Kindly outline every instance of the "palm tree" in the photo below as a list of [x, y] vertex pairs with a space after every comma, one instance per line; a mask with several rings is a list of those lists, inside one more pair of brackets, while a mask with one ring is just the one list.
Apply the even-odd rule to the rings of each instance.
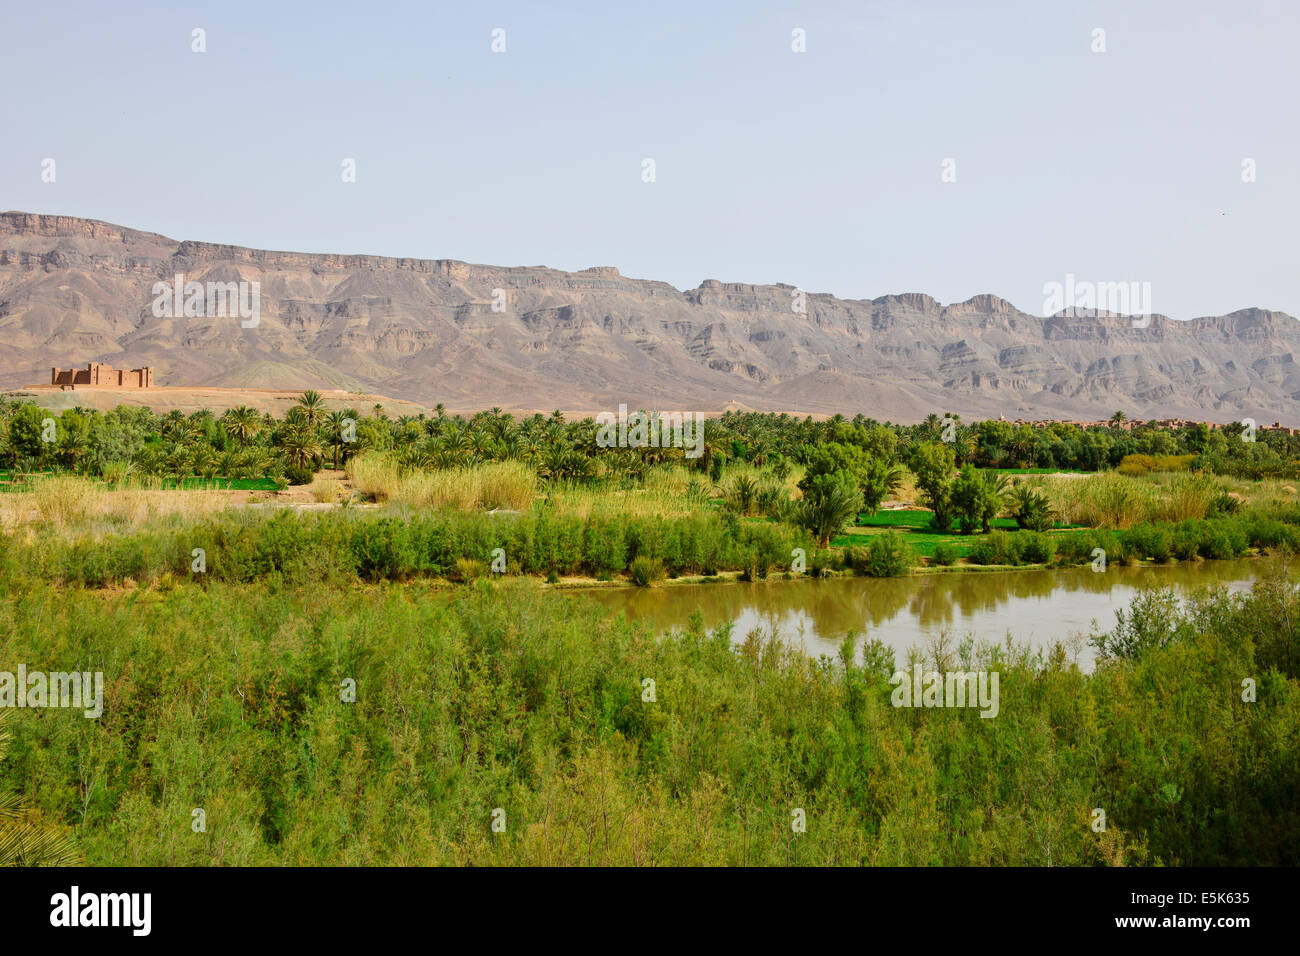
[[472, 455], [481, 458], [485, 457], [490, 451], [492, 446], [492, 437], [484, 430], [480, 429], [476, 429], [469, 435], [468, 442], [468, 446]]
[[302, 426], [295, 425], [286, 429], [281, 438], [281, 445], [289, 462], [295, 466], [301, 468], [305, 467], [321, 453], [320, 443], [315, 429]]
[[87, 418], [75, 413], [66, 413], [60, 417], [59, 449], [71, 470], [75, 471], [89, 449], [89, 432]]
[[349, 419], [345, 412], [335, 411], [328, 414], [326, 421], [326, 442], [333, 454], [333, 467], [336, 471], [339, 466], [339, 459], [340, 451], [350, 443], [344, 433]]
[[958, 425], [952, 444], [957, 465], [962, 466], [975, 460], [980, 447], [978, 435], [974, 428]]
[[799, 524], [816, 537], [820, 548], [828, 548], [831, 536], [839, 531], [857, 514], [862, 496], [855, 482], [844, 480], [839, 474], [822, 474], [814, 477], [805, 492], [796, 512]]
[[325, 418], [325, 406], [323, 397], [315, 390], [305, 390], [298, 400], [298, 406], [305, 410], [308, 424], [313, 428]]
[[709, 472], [716, 457], [721, 456], [725, 459], [725, 453], [728, 446], [723, 436], [719, 430], [715, 429], [704, 428], [703, 440], [701, 444], [701, 454], [697, 460], [704, 471]]
[[1009, 444], [1009, 450], [1020, 467], [1034, 467], [1035, 444], [1033, 432], [1028, 426], [1023, 426], [1014, 432]]
[[247, 446], [248, 442], [261, 432], [263, 423], [260, 415], [252, 408], [241, 405], [224, 413], [220, 421], [227, 434], [238, 442], [241, 449]]

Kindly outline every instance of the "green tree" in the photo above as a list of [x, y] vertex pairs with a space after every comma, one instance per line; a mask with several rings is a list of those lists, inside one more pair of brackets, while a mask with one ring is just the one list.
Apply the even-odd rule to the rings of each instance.
[[306, 468], [322, 453], [316, 430], [305, 426], [294, 425], [289, 427], [282, 436], [280, 444], [288, 461], [297, 468]]
[[818, 475], [809, 482], [796, 512], [798, 523], [816, 538], [820, 548], [828, 548], [831, 536], [843, 529], [856, 514], [861, 502], [861, 493], [853, 476], [846, 472]]
[[921, 491], [924, 503], [934, 511], [932, 526], [941, 531], [947, 531], [951, 527], [953, 516], [951, 501], [951, 489], [955, 464], [955, 454], [950, 445], [932, 442], [925, 442], [915, 447], [909, 465], [916, 477], [917, 487]]
[[10, 464], [15, 466], [20, 460], [27, 459], [43, 460], [50, 445], [43, 440], [44, 420], [50, 416], [34, 404], [22, 404], [11, 418], [9, 430], [8, 452]]
[[1005, 505], [996, 479], [986, 472], [967, 465], [953, 483], [951, 495], [953, 506], [960, 520], [963, 532], [969, 533], [978, 527], [987, 534], [991, 529], [991, 520], [999, 514]]
[[254, 438], [261, 432], [263, 425], [261, 417], [254, 409], [246, 406], [241, 406], [227, 410], [220, 419], [221, 424], [228, 434], [238, 442], [241, 449], [247, 446], [248, 442]]
[[323, 397], [316, 390], [307, 390], [298, 398], [298, 406], [304, 410], [308, 424], [313, 428], [320, 424], [324, 419], [326, 411]]
[[59, 417], [57, 431], [58, 440], [57, 445], [59, 456], [68, 468], [75, 471], [85, 458], [89, 448], [89, 422], [85, 416], [75, 411], [66, 411]]
[[809, 453], [805, 473], [798, 486], [806, 493], [813, 480], [822, 475], [831, 474], [849, 474], [858, 487], [861, 498], [859, 508], [873, 514], [885, 498], [897, 488], [902, 478], [902, 470], [880, 458], [873, 458], [859, 445], [834, 442], [813, 446]]

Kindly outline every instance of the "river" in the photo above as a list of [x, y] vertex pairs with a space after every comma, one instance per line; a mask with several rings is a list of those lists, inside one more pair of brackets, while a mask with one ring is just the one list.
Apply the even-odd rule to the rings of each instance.
[[1127, 607], [1140, 588], [1171, 587], [1184, 598], [1206, 587], [1225, 586], [1230, 590], [1244, 590], [1273, 562], [1268, 559], [1244, 559], [1136, 567], [1113, 567], [1098, 573], [1089, 567], [1043, 570], [930, 574], [890, 579], [839, 577], [832, 579], [676, 585], [651, 588], [588, 589], [582, 591], [610, 609], [665, 629], [683, 626], [697, 609], [708, 627], [731, 621], [733, 641], [740, 642], [755, 628], [778, 632], [786, 641], [803, 645], [809, 653], [835, 655], [846, 632], [877, 638], [894, 648], [899, 657], [911, 647], [925, 648], [944, 632], [956, 642], [970, 636], [980, 641], [1002, 643], [1009, 634], [1015, 642], [1043, 647], [1062, 640], [1082, 666], [1090, 669], [1095, 655], [1085, 639], [1094, 627], [1107, 631], [1115, 625], [1115, 611]]

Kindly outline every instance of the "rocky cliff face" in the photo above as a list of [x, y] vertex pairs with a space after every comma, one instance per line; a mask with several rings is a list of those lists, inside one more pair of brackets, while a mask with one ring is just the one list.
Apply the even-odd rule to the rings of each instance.
[[[584, 411], [633, 406], [712, 411], [734, 406], [802, 413], [840, 412], [905, 422], [950, 410], [971, 417], [1106, 417], [1119, 408], [1134, 417], [1165, 416], [1300, 424], [1300, 374], [1294, 360], [1300, 325], [1292, 316], [1260, 309], [1177, 322], [1156, 315], [1144, 329], [1121, 317], [1036, 317], [989, 293], [947, 307], [918, 292], [858, 301], [808, 293], [803, 315], [792, 310], [798, 289], [707, 281], [682, 292], [665, 283], [624, 277], [612, 266], [567, 273], [542, 267], [506, 268], [451, 261], [277, 252], [174, 239], [90, 220], [12, 212], [0, 214], [0, 386], [48, 382], [48, 368], [102, 360], [120, 366], [152, 365], [158, 385], [350, 388], [382, 393], [431, 405]], [[238, 317], [155, 317], [152, 287], [181, 273], [187, 281], [260, 283], [260, 320], [244, 329]]]

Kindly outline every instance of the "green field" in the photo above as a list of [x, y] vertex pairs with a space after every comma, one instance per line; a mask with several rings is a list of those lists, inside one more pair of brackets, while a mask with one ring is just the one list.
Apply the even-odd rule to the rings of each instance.
[[[152, 485], [147, 482], [136, 482], [128, 487], [156, 487], [161, 490], [223, 490], [274, 491], [277, 487], [274, 479], [266, 477], [252, 479], [206, 478], [193, 476], [178, 480], [170, 477]], [[30, 480], [16, 481], [13, 470], [0, 469], [0, 492], [30, 491], [35, 483]], [[53, 477], [54, 472], [45, 471], [32, 474], [23, 473], [23, 478], [27, 479]], [[122, 485], [106, 482], [100, 482], [107, 490], [118, 490]]]
[[1071, 474], [1079, 474], [1083, 475], [1090, 474], [1087, 472], [1054, 468], [991, 468], [990, 471], [996, 474], [1021, 475]]
[[[962, 557], [966, 557], [980, 536], [963, 534], [957, 531], [945, 534], [931, 529], [929, 525], [932, 513], [926, 510], [891, 510], [878, 512], [872, 515], [860, 514], [857, 525], [847, 528], [843, 534], [832, 537], [831, 543], [835, 548], [862, 544], [872, 536], [893, 531], [902, 531], [908, 542], [919, 555], [931, 559], [938, 544], [947, 544], [956, 548]], [[1059, 537], [1087, 531], [1083, 526], [1062, 524], [1048, 533]], [[1016, 531], [1018, 524], [1011, 518], [997, 518], [990, 523], [994, 530]]]

